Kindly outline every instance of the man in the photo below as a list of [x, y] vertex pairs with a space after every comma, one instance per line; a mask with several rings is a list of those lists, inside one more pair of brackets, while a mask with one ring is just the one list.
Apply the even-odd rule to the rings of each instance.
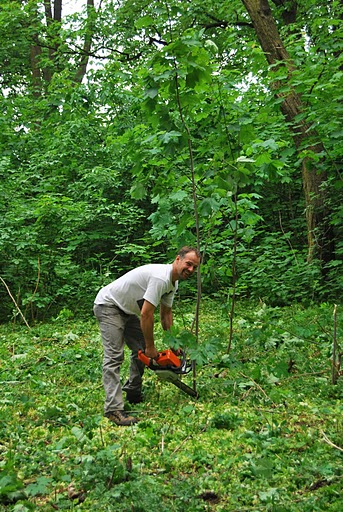
[[[163, 330], [168, 330], [172, 325], [172, 306], [174, 297], [178, 287], [178, 281], [187, 279], [193, 275], [200, 263], [200, 254], [198, 250], [192, 247], [182, 247], [172, 264], [148, 264], [132, 270], [100, 290], [95, 300], [94, 313], [98, 320], [101, 333], [104, 351], [103, 370], [103, 381], [106, 398], [104, 408], [105, 416], [117, 425], [128, 426], [138, 422], [137, 418], [128, 415], [124, 410], [124, 404], [122, 390], [126, 391], [126, 398], [131, 403], [140, 403], [142, 399], [142, 377], [144, 370], [144, 364], [137, 358], [138, 350], [142, 349], [149, 358], [157, 358], [158, 354], [154, 342], [154, 314], [156, 307], [160, 304], [160, 319]], [[122, 389], [120, 382], [120, 368], [124, 358], [124, 341], [131, 351], [130, 370], [129, 378]]]

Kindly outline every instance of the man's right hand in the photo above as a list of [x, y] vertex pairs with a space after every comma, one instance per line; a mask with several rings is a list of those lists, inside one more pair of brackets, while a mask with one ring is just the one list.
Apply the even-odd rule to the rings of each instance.
[[154, 345], [153, 347], [145, 348], [145, 355], [150, 358], [155, 359], [157, 359], [159, 355], [158, 351], [156, 349]]

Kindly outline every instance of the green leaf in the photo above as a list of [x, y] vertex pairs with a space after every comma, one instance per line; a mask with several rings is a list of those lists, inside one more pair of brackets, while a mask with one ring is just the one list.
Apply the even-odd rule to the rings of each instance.
[[268, 164], [269, 163], [273, 160], [272, 159], [269, 153], [263, 153], [258, 156], [255, 161], [256, 165]]
[[137, 20], [135, 20], [134, 24], [137, 29], [146, 28], [155, 24], [155, 20], [150, 16], [147, 15], [142, 17]]
[[133, 199], [137, 199], [138, 200], [143, 199], [146, 195], [146, 189], [144, 185], [140, 182], [138, 182], [133, 185], [132, 186], [130, 190], [130, 194]]
[[239, 157], [238, 157], [236, 161], [239, 163], [254, 163], [255, 161], [255, 159], [249, 158], [245, 156], [241, 156]]
[[188, 195], [185, 191], [181, 190], [175, 192], [170, 195], [170, 200], [173, 201], [181, 201], [185, 200], [188, 196]]
[[210, 198], [206, 198], [201, 201], [199, 205], [199, 211], [202, 216], [208, 216], [212, 214], [212, 202]]
[[151, 98], [151, 99], [155, 98], [158, 94], [158, 88], [151, 88], [144, 91], [144, 98]]
[[82, 442], [89, 441], [89, 440], [84, 431], [84, 430], [78, 427], [73, 427], [71, 430], [72, 434], [76, 437], [79, 442]]
[[38, 477], [35, 483], [31, 483], [26, 487], [26, 491], [29, 496], [35, 496], [47, 494], [51, 485], [52, 479], [51, 477], [39, 476], [41, 477]]
[[276, 488], [271, 488], [267, 491], [262, 491], [258, 493], [260, 498], [262, 502], [271, 501], [278, 496], [278, 489]]
[[182, 135], [180, 132], [176, 131], [171, 131], [169, 132], [165, 132], [162, 136], [161, 134], [160, 139], [164, 144], [168, 144], [171, 140], [178, 140]]

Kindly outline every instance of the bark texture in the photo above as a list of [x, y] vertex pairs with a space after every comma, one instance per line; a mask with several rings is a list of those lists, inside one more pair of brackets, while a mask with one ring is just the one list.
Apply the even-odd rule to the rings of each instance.
[[[279, 92], [286, 81], [275, 80], [271, 85], [276, 97], [282, 98], [281, 109], [290, 127], [295, 144], [298, 150], [306, 149], [321, 156], [315, 165], [313, 158], [302, 158], [302, 179], [306, 205], [306, 213], [308, 240], [308, 262], [315, 257], [325, 262], [332, 260], [334, 250], [332, 229], [329, 223], [327, 207], [327, 175], [321, 164], [322, 155], [326, 153], [317, 133], [307, 124], [306, 120], [296, 122], [296, 117], [303, 113], [304, 107], [301, 97], [291, 86], [286, 93]], [[268, 0], [241, 0], [249, 14], [262, 49], [269, 64], [278, 67], [282, 67], [286, 70], [288, 84], [295, 67], [281, 39], [276, 22], [271, 10]], [[292, 17], [297, 12], [293, 4]], [[283, 2], [273, 2], [279, 4]]]

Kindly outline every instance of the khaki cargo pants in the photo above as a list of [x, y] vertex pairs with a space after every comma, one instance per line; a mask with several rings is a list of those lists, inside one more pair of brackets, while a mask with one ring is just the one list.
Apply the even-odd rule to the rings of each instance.
[[[94, 313], [98, 321], [102, 339], [104, 353], [103, 364], [103, 382], [105, 394], [104, 414], [117, 410], [124, 410], [124, 404], [122, 390], [135, 394], [140, 394], [142, 385], [142, 377], [144, 370], [144, 364], [137, 358], [138, 350], [145, 350], [145, 343], [143, 334], [141, 330], [139, 318], [135, 315], [128, 315], [115, 306], [94, 305]], [[124, 359], [124, 346], [125, 342], [131, 351], [130, 368], [129, 377], [122, 388], [120, 380], [120, 369]]]

